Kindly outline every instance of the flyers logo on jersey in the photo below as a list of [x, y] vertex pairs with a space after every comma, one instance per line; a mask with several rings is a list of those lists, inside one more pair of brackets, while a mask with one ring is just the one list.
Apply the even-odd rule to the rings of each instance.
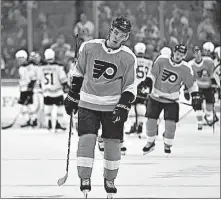
[[115, 64], [99, 60], [94, 60], [93, 77], [93, 78], [98, 79], [102, 76], [107, 79], [112, 79], [115, 75], [117, 72], [117, 66]]
[[171, 83], [177, 82], [175, 81], [178, 79], [178, 75], [177, 74], [173, 72], [168, 70], [169, 69], [164, 69], [162, 75], [162, 81], [164, 82], [168, 81]]
[[209, 75], [207, 70], [204, 69], [199, 71], [198, 70], [197, 74], [199, 78], [206, 77], [210, 76]]

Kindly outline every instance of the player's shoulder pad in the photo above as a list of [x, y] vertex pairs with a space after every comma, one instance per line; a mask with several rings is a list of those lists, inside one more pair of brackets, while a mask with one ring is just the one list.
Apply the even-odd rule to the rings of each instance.
[[170, 58], [170, 57], [163, 55], [159, 55], [155, 58], [154, 62], [158, 62], [164, 60], [169, 60]]
[[205, 62], [214, 64], [214, 62], [211, 57], [206, 56], [204, 57], [203, 58], [203, 59]]
[[128, 54], [132, 55], [132, 56], [134, 60], [134, 62], [137, 62], [137, 57], [136, 56], [130, 48], [124, 45], [122, 45], [121, 48], [121, 50], [128, 53]]
[[191, 66], [190, 63], [183, 60], [182, 62], [182, 66], [184, 70], [190, 72], [192, 75], [193, 73], [193, 71]]
[[101, 43], [105, 40], [103, 39], [94, 39], [87, 41], [83, 42], [79, 48], [79, 52], [81, 52], [85, 46], [87, 46], [89, 44], [103, 44]]

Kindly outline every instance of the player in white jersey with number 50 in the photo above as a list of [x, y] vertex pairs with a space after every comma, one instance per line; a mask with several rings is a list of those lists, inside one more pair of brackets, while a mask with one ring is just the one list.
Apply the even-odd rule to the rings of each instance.
[[[143, 87], [143, 82], [146, 78], [148, 73], [152, 66], [153, 62], [150, 58], [145, 57], [146, 50], [146, 46], [143, 42], [138, 42], [134, 47], [134, 52], [137, 57], [137, 66], [136, 73], [137, 79], [139, 84], [137, 90], [138, 92], [136, 100], [132, 105], [132, 107], [129, 113], [129, 118], [127, 122], [126, 121], [125, 132], [127, 134], [136, 133], [140, 136], [143, 130], [143, 125], [147, 124], [146, 123], [146, 119], [145, 116], [146, 110], [145, 101], [146, 97], [150, 92], [150, 88], [148, 87]], [[130, 128], [130, 130], [126, 129]]]
[[[45, 114], [46, 122], [48, 126], [48, 129], [54, 132], [59, 129], [64, 130], [67, 128], [62, 127], [61, 122], [63, 118], [63, 110], [64, 92], [68, 92], [67, 76], [64, 70], [64, 66], [61, 65], [55, 62], [55, 52], [51, 49], [46, 49], [44, 53], [44, 55], [46, 62], [42, 64], [41, 71], [42, 75], [41, 76], [41, 84], [43, 92], [44, 100], [44, 110]], [[54, 119], [52, 115], [53, 105], [54, 105], [57, 110], [57, 113]]]

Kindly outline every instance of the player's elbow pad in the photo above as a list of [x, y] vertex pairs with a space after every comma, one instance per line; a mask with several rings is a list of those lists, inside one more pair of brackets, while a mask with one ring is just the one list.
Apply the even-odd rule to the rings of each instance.
[[79, 77], [73, 76], [72, 78], [71, 87], [71, 91], [75, 93], [80, 93], [80, 92], [82, 85], [83, 81], [83, 77]]
[[119, 104], [128, 105], [130, 105], [135, 99], [135, 95], [132, 93], [128, 91], [126, 91], [122, 93], [121, 96], [120, 101], [119, 99]]

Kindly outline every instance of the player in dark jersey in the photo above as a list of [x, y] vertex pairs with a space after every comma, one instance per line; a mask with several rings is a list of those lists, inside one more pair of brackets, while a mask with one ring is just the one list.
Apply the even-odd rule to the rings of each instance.
[[151, 77], [151, 81], [149, 78], [146, 81], [152, 82], [153, 88], [148, 100], [147, 107], [146, 117], [148, 118], [147, 123], [147, 143], [143, 150], [144, 154], [151, 152], [155, 146], [155, 138], [157, 131], [157, 121], [159, 118], [161, 111], [164, 110], [165, 130], [163, 135], [164, 143], [164, 153], [171, 153], [171, 149], [175, 135], [176, 128], [176, 124], [179, 120], [179, 105], [177, 102], [179, 99], [180, 88], [183, 83], [186, 85], [192, 97], [192, 105], [195, 110], [201, 101], [200, 96], [198, 92], [198, 88], [196, 84], [191, 70], [187, 63], [183, 60], [187, 52], [187, 49], [185, 45], [180, 44], [176, 45], [173, 53], [171, 57], [160, 55], [155, 61], [149, 75]]
[[68, 115], [78, 112], [78, 133], [79, 137], [77, 155], [77, 163], [78, 175], [81, 181], [80, 189], [86, 196], [91, 189], [91, 177], [94, 159], [94, 151], [97, 139], [98, 131], [102, 124], [102, 137], [104, 141], [104, 187], [109, 197], [112, 197], [117, 191], [114, 181], [117, 176], [121, 157], [120, 142], [123, 138], [124, 123], [127, 119], [131, 104], [135, 100], [137, 91], [136, 76], [136, 72], [137, 64], [136, 57], [130, 49], [121, 44], [128, 39], [131, 29], [131, 22], [123, 17], [120, 17], [113, 20], [109, 35], [107, 39], [97, 39], [84, 42], [79, 49], [79, 55], [76, 67], [73, 72], [72, 77], [72, 85], [65, 101], [65, 108]]

